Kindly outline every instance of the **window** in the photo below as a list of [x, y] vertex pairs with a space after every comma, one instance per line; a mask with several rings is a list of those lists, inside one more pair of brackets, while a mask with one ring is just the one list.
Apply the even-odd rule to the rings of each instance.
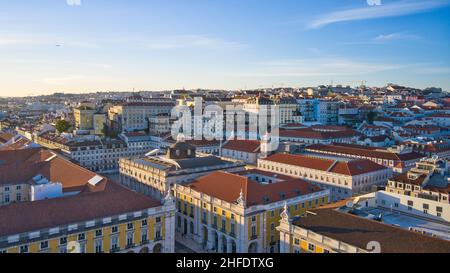
[[254, 224], [251, 228], [251, 234], [252, 238], [256, 237], [256, 227]]
[[437, 208], [436, 206], [437, 216], [440, 217], [442, 216], [443, 208], [438, 206]]
[[134, 242], [133, 237], [133, 233], [127, 233], [127, 246], [132, 246], [133, 244], [133, 240]]
[[273, 222], [271, 225], [271, 231], [275, 230], [275, 225]]
[[60, 245], [66, 245], [67, 243], [67, 237], [61, 237], [60, 240]]
[[161, 217], [156, 217], [156, 223], [160, 223], [161, 221]]
[[46, 249], [48, 249], [48, 241], [42, 241], [40, 244], [40, 248], [41, 250]]
[[127, 223], [127, 229], [129, 230], [133, 229], [133, 223]]
[[85, 233], [82, 233], [78, 234], [78, 241], [82, 241], [85, 240]]
[[99, 229], [95, 231], [95, 236], [98, 237], [102, 236], [102, 229]]
[[28, 245], [23, 245], [21, 246], [20, 247], [20, 253], [28, 253]]
[[141, 220], [143, 221], [141, 222], [143, 227], [148, 225], [147, 220], [148, 219], [143, 219], [145, 220]]
[[117, 236], [113, 236], [112, 238], [111, 236], [111, 250], [115, 250], [119, 248], [118, 239], [118, 237]]
[[308, 245], [308, 250], [311, 251], [315, 251], [315, 245], [310, 243]]
[[103, 252], [103, 241], [101, 240], [96, 240], [95, 243], [95, 253], [99, 253]]
[[300, 240], [297, 238], [294, 239], [294, 244], [296, 245], [300, 245]]
[[157, 229], [156, 227], [155, 234], [155, 238], [156, 240], [160, 240], [162, 238], [161, 235], [161, 230], [159, 226]]
[[113, 233], [117, 233], [118, 231], [118, 226], [114, 226], [111, 228], [111, 232]]
[[255, 222], [256, 220], [256, 216], [252, 216], [251, 220], [253, 221], [251, 222]]
[[141, 242], [146, 242], [148, 240], [147, 231], [148, 230], [142, 230], [141, 233]]
[[226, 226], [226, 220], [224, 219], [222, 219], [222, 226], [221, 227], [223, 231], [225, 230]]

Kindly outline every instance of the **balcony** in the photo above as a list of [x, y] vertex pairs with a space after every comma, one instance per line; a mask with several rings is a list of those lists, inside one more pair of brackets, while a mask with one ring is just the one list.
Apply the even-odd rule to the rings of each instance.
[[235, 232], [230, 232], [229, 235], [230, 236], [234, 238], [236, 238], [236, 236]]
[[421, 198], [434, 201], [438, 201], [439, 199], [439, 197], [437, 196], [427, 194], [421, 193], [420, 194], [419, 192], [418, 197]]
[[158, 237], [155, 237], [154, 241], [157, 242], [157, 241], [161, 241], [164, 239], [160, 236], [156, 236]]

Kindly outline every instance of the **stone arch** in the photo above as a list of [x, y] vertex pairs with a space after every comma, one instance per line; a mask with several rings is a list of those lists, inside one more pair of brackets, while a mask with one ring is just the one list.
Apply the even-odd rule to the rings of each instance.
[[231, 242], [231, 247], [232, 247], [231, 251], [232, 253], [236, 253], [237, 251], [237, 246], [235, 241], [233, 239]]
[[149, 253], [150, 252], [148, 247], [143, 247], [140, 251], [139, 253]]
[[220, 251], [218, 252], [227, 253], [227, 246], [228, 248], [227, 241], [228, 243], [226, 236], [224, 235], [221, 236], [222, 244], [222, 249], [218, 250]]
[[159, 243], [157, 244], [153, 247], [153, 253], [162, 253], [162, 245]]
[[257, 253], [257, 246], [258, 248], [257, 242], [253, 242], [249, 245], [248, 249], [248, 253]]

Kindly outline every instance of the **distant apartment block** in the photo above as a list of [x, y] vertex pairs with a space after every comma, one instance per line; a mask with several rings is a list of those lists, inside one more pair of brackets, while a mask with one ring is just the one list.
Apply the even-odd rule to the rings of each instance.
[[388, 168], [365, 159], [320, 158], [319, 156], [305, 155], [276, 154], [263, 159], [258, 160], [258, 168], [264, 170], [300, 178], [319, 186], [330, 191], [330, 201], [336, 201], [350, 197], [354, 195], [372, 191], [373, 186], [385, 186], [387, 181], [392, 175], [392, 170]]

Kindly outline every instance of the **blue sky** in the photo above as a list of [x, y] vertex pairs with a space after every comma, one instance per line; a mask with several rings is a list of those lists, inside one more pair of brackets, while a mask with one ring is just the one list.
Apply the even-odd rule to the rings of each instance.
[[[120, 90], [160, 90], [179, 88], [215, 88], [234, 89], [279, 86], [312, 86], [331, 83], [356, 85], [364, 80], [369, 85], [382, 86], [389, 82], [419, 87], [438, 86], [450, 91], [450, 0], [381, 0], [381, 5], [369, 5], [367, 0], [95, 0], [0, 0], [0, 96], [39, 94], [57, 92], [78, 92]], [[375, 3], [380, 0], [369, 0]]]

